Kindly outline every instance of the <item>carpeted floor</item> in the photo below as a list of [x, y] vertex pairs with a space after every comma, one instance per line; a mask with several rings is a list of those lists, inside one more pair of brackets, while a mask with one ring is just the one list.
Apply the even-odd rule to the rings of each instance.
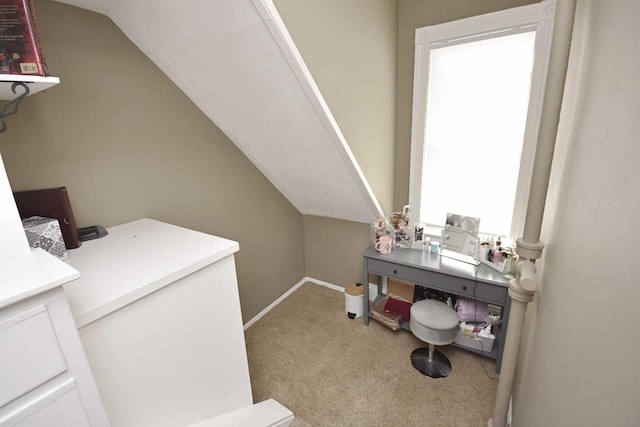
[[365, 327], [361, 318], [350, 320], [345, 314], [343, 293], [312, 283], [306, 283], [248, 329], [245, 333], [254, 402], [274, 398], [295, 413], [294, 427], [353, 426], [436, 426], [484, 427], [492, 414], [498, 378], [493, 360], [452, 346], [444, 346], [441, 350], [451, 360], [453, 371], [449, 377], [438, 379], [425, 377], [413, 368], [409, 357], [414, 348], [426, 346], [408, 331], [402, 330], [394, 332], [373, 320]]

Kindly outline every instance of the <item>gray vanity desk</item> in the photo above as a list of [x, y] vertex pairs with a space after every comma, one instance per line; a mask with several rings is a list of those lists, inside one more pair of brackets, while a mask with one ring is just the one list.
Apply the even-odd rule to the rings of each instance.
[[[502, 307], [502, 325], [495, 328], [496, 341], [491, 352], [482, 352], [483, 355], [496, 359], [496, 372], [499, 373], [506, 334], [511, 299], [508, 295], [509, 280], [500, 273], [483, 264], [477, 266], [427, 251], [412, 249], [395, 249], [389, 254], [382, 255], [370, 246], [363, 254], [364, 260], [364, 284], [369, 283], [369, 274], [378, 276], [378, 293], [373, 302], [369, 305], [369, 287], [364, 285], [364, 324], [368, 325], [371, 307], [384, 297], [381, 286], [383, 277], [398, 279], [457, 295], [467, 297], [497, 305]], [[481, 353], [477, 349], [451, 344], [477, 353]], [[405, 322], [402, 327], [407, 330], [409, 325]]]

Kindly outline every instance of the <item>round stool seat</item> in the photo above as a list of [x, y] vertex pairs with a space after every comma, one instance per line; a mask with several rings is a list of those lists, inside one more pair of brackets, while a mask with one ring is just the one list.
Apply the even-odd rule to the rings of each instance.
[[411, 353], [411, 364], [424, 375], [433, 378], [440, 378], [448, 376], [451, 372], [451, 363], [445, 355], [434, 349], [435, 345], [445, 345], [453, 342], [457, 333], [459, 322], [456, 311], [443, 302], [432, 300], [422, 300], [413, 304], [410, 314], [410, 329], [417, 338], [429, 344], [429, 348], [418, 348]]
[[425, 342], [437, 345], [444, 345], [452, 343], [454, 340], [458, 329], [459, 321], [456, 311], [445, 303], [435, 300], [426, 299], [418, 301], [412, 305], [410, 316], [410, 329], [415, 336]]

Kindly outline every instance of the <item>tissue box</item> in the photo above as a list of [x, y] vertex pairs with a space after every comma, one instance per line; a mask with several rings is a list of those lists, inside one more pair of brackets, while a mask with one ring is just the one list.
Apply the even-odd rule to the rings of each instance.
[[454, 341], [458, 345], [475, 349], [484, 353], [488, 353], [492, 351], [495, 340], [495, 336], [485, 337], [478, 336], [478, 333], [473, 332], [475, 325], [467, 325], [461, 322]]
[[23, 227], [29, 244], [32, 248], [41, 248], [55, 256], [65, 261], [68, 259], [68, 256], [58, 220], [39, 216], [33, 216], [22, 220]]

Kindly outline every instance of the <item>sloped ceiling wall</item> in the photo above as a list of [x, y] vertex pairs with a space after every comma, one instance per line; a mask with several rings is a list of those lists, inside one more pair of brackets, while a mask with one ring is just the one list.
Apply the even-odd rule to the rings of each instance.
[[365, 223], [375, 217], [384, 215], [378, 203], [290, 37], [271, 0], [193, 0], [189, 1], [153, 0], [56, 0], [106, 15], [222, 130], [301, 213]]

